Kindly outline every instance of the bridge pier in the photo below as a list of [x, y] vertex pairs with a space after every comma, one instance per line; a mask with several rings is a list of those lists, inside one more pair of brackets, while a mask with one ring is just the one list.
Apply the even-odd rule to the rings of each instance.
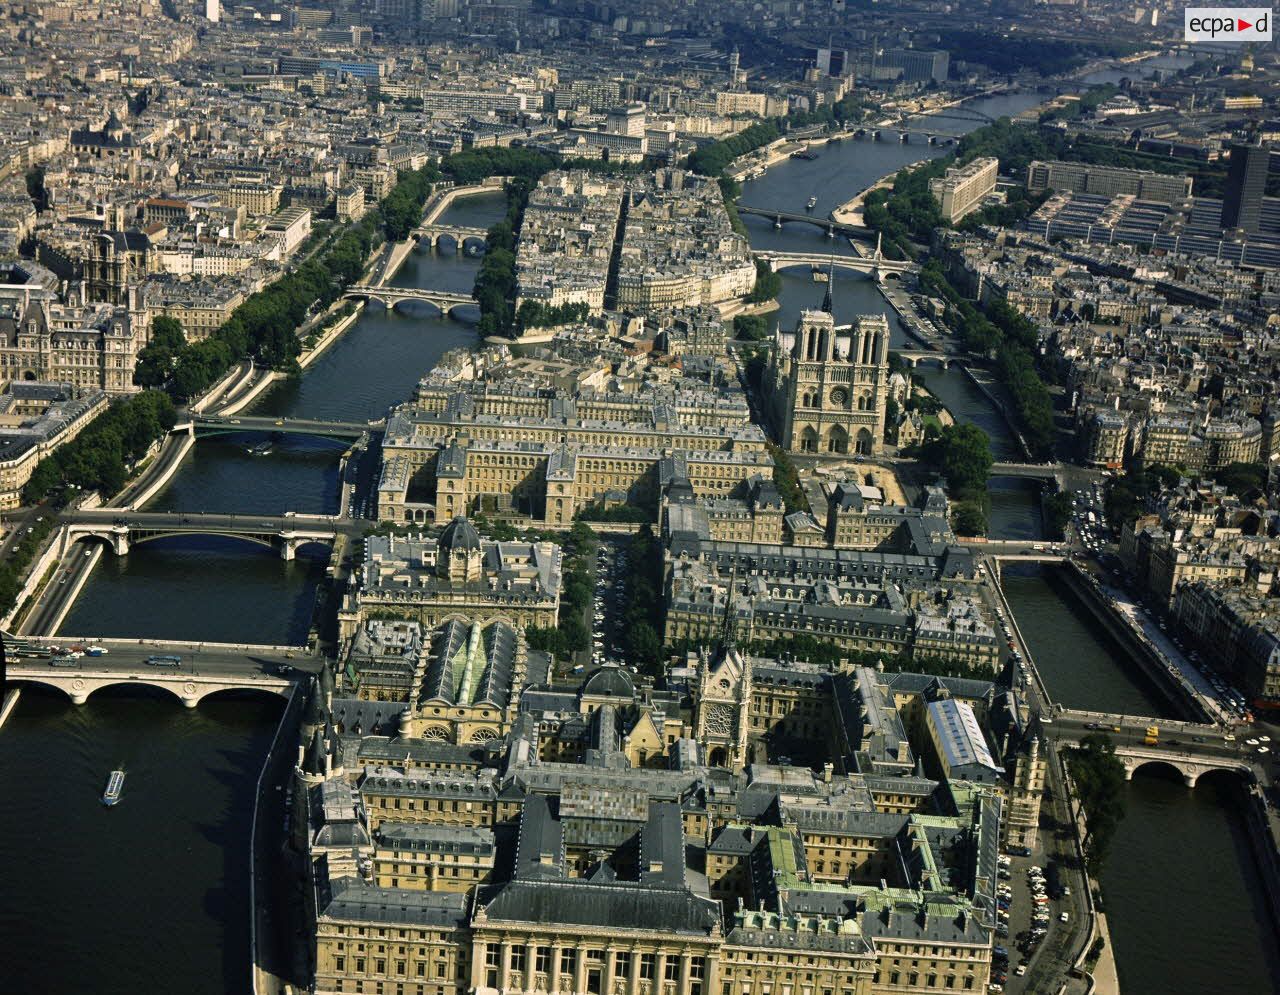
[[82, 706], [86, 704], [89, 696], [87, 692], [70, 692], [70, 697], [73, 704], [78, 706]]
[[296, 551], [298, 543], [298, 539], [288, 536], [283, 536], [281, 539], [280, 550], [282, 559], [287, 562], [293, 561], [296, 556]]

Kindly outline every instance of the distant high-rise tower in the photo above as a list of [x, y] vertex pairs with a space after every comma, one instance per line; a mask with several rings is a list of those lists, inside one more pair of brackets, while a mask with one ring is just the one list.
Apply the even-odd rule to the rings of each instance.
[[220, 20], [220, 0], [205, 0], [205, 15], [208, 21], [216, 23]]
[[1248, 232], [1257, 232], [1259, 225], [1262, 198], [1265, 190], [1271, 150], [1263, 147], [1238, 145], [1231, 148], [1229, 167], [1223, 203], [1221, 226], [1225, 229], [1242, 229]]
[[736, 44], [729, 55], [728, 64], [728, 80], [730, 88], [735, 87], [738, 82], [738, 78], [740, 62], [740, 55]]

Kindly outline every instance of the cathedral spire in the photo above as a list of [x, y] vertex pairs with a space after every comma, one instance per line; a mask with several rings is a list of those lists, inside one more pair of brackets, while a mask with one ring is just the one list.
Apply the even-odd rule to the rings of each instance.
[[834, 252], [833, 250], [829, 264], [827, 284], [822, 303], [821, 310], [829, 314], [833, 314], [833, 296], [834, 274]]

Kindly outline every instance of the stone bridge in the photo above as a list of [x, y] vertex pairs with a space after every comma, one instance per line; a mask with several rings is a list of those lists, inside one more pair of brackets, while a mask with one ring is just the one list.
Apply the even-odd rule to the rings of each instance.
[[451, 314], [454, 309], [461, 305], [476, 305], [472, 295], [445, 291], [409, 288], [354, 286], [344, 293], [344, 297], [381, 303], [385, 307], [395, 307], [404, 302], [417, 301], [428, 303], [445, 315]]
[[331, 543], [340, 530], [351, 531], [351, 521], [328, 516], [289, 515], [280, 517], [246, 515], [129, 512], [123, 515], [118, 509], [70, 513], [63, 516], [62, 542], [64, 555], [74, 542], [85, 539], [97, 539], [109, 546], [116, 555], [126, 555], [133, 545], [162, 538], [189, 535], [231, 536], [278, 551], [284, 560], [293, 560], [299, 547], [311, 542]]
[[205, 697], [223, 691], [255, 691], [288, 696], [293, 683], [286, 678], [266, 673], [263, 669], [219, 672], [196, 671], [189, 663], [173, 668], [148, 665], [144, 662], [111, 664], [108, 657], [83, 657], [65, 666], [55, 666], [47, 660], [21, 660], [10, 663], [7, 668], [7, 679], [56, 688], [67, 694], [75, 705], [84, 705], [92, 693], [107, 687], [127, 685], [161, 688], [173, 694], [185, 707], [194, 708]]
[[451, 225], [425, 224], [412, 230], [411, 234], [416, 238], [420, 249], [441, 251], [441, 239], [448, 238], [453, 244], [455, 253], [462, 253], [468, 242], [480, 241], [482, 250], [486, 244], [487, 232], [483, 229], [472, 227]]
[[893, 350], [893, 353], [914, 369], [922, 362], [935, 362], [944, 370], [948, 369], [953, 361], [959, 358], [947, 353], [933, 350]]
[[[1046, 733], [1061, 747], [1078, 746], [1081, 740], [1092, 733], [1099, 733], [1108, 737], [1114, 745], [1116, 756], [1124, 766], [1126, 780], [1131, 779], [1137, 770], [1150, 765], [1163, 765], [1178, 772], [1188, 787], [1194, 787], [1201, 776], [1214, 771], [1228, 771], [1239, 775], [1249, 782], [1265, 777], [1265, 769], [1255, 765], [1246, 746], [1237, 738], [1227, 739], [1228, 731], [1217, 725], [1156, 718], [1070, 710], [1057, 706], [1049, 723], [1044, 726]], [[1147, 729], [1155, 727], [1155, 743], [1148, 743]]]

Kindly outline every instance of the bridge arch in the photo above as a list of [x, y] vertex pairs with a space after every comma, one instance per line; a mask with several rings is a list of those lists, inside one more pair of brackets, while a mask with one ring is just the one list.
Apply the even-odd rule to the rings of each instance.
[[[1252, 779], [1252, 774], [1243, 767], [1235, 766], [1226, 766], [1222, 767], [1210, 767], [1202, 769], [1191, 778], [1192, 786], [1198, 786], [1207, 778], [1214, 780], [1221, 780], [1238, 785], [1242, 781], [1248, 784]], [[1224, 776], [1219, 778], [1219, 774]]]
[[[263, 695], [274, 697], [287, 696], [289, 692], [289, 685], [282, 687], [272, 686], [214, 687], [196, 694], [195, 702], [202, 702], [212, 697], [225, 695], [258, 697]], [[183, 698], [185, 704], [187, 699]]]
[[212, 528], [206, 530], [205, 529], [161, 530], [154, 532], [145, 532], [131, 533], [129, 540], [131, 546], [154, 541], [160, 539], [204, 536], [232, 539], [274, 550], [279, 540], [273, 535], [222, 531]]
[[90, 696], [104, 689], [115, 687], [145, 688], [165, 692], [186, 705], [180, 690], [163, 682], [155, 682], [141, 678], [120, 677], [102, 678], [83, 678], [75, 676], [74, 672], [70, 672], [65, 680], [59, 680], [47, 677], [19, 674], [10, 674], [8, 680], [15, 682], [22, 682], [51, 688], [62, 692], [75, 704], [80, 705], [86, 703]]
[[1129, 762], [1125, 762], [1126, 772], [1126, 779], [1131, 780], [1139, 771], [1158, 772], [1166, 775], [1170, 773], [1183, 780], [1188, 787], [1194, 786], [1195, 775], [1188, 772], [1179, 764], [1171, 760], [1152, 758], [1136, 758]]
[[468, 236], [463, 238], [460, 250], [464, 255], [473, 256], [479, 256], [484, 254], [487, 249], [487, 244], [486, 240], [478, 236]]
[[[442, 307], [438, 302], [416, 298], [406, 298], [395, 302], [390, 309], [399, 314], [410, 317], [438, 317], [445, 316], [449, 309]], [[431, 315], [425, 315], [418, 313], [420, 308], [429, 311]]]

